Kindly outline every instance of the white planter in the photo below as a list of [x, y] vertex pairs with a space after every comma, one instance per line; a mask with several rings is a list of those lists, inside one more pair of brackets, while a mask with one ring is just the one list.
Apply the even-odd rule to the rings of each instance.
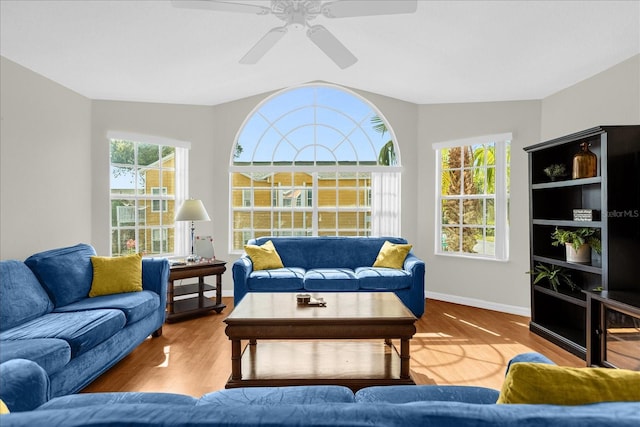
[[588, 244], [584, 244], [576, 251], [572, 245], [568, 243], [566, 245], [566, 258], [567, 262], [589, 264], [591, 260], [591, 248]]

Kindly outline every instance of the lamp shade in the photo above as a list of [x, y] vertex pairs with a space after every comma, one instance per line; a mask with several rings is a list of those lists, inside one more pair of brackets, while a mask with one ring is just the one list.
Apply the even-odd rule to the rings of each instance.
[[210, 218], [201, 200], [189, 199], [184, 201], [184, 202], [178, 211], [175, 220], [178, 221], [210, 221]]

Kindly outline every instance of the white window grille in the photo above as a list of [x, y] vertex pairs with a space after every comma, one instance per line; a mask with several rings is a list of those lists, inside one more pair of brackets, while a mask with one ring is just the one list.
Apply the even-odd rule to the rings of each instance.
[[[230, 171], [230, 196], [231, 204], [230, 249], [232, 253], [241, 251], [249, 238], [273, 235], [393, 235], [400, 235], [400, 154], [392, 131], [379, 111], [359, 95], [336, 86], [311, 84], [280, 92], [267, 99], [248, 116], [238, 134], [232, 152]], [[373, 182], [373, 175], [387, 177], [378, 184], [393, 183], [393, 190], [376, 193]]]
[[176, 207], [186, 198], [188, 169], [188, 143], [150, 136], [109, 132], [108, 137], [110, 152], [111, 252], [115, 256], [138, 252], [147, 255], [170, 255], [187, 253], [187, 230], [185, 225], [174, 221]]
[[508, 221], [510, 164], [510, 143], [513, 136], [509, 133], [436, 143], [432, 145], [436, 152], [436, 233], [435, 254], [483, 258], [503, 261], [509, 259]]

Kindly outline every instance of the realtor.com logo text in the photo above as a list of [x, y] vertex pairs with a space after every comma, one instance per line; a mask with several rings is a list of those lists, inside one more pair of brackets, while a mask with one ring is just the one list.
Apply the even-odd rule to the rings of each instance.
[[624, 210], [622, 211], [614, 210], [608, 212], [608, 217], [613, 218], [639, 218], [640, 216], [640, 210]]

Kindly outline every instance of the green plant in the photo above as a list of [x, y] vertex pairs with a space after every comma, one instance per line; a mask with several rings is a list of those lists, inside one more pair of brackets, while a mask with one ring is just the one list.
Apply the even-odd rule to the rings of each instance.
[[566, 166], [563, 164], [553, 164], [543, 169], [543, 171], [549, 178], [554, 179], [559, 177], [563, 177], [567, 175]]
[[551, 235], [553, 240], [552, 245], [555, 246], [571, 244], [576, 251], [584, 244], [588, 244], [590, 246], [599, 254], [601, 253], [601, 241], [598, 235], [598, 229], [583, 227], [572, 230], [560, 229], [556, 227], [555, 231]]
[[538, 284], [541, 280], [546, 279], [550, 285], [557, 293], [558, 287], [564, 284], [571, 288], [573, 290], [581, 289], [572, 280], [568, 271], [568, 270], [562, 267], [554, 265], [548, 266], [540, 263], [535, 266], [534, 271], [530, 273], [535, 275], [533, 284]]

